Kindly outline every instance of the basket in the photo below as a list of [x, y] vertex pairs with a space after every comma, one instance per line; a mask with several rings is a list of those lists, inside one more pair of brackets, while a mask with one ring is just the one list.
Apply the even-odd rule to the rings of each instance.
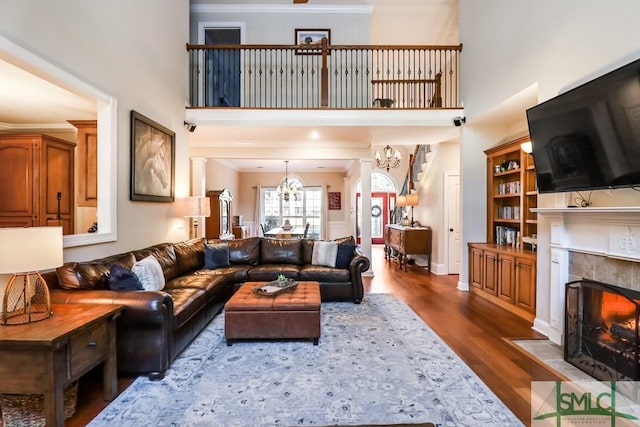
[[[2, 394], [0, 397], [0, 408], [2, 412], [2, 417], [3, 427], [36, 427], [45, 426], [44, 396], [35, 394]], [[78, 387], [78, 382], [76, 381], [65, 389], [64, 394], [64, 409], [65, 419], [70, 418], [76, 411]]]

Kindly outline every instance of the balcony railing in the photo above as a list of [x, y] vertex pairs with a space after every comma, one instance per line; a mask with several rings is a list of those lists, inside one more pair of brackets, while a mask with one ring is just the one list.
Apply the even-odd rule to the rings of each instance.
[[381, 108], [404, 109], [460, 108], [459, 77], [459, 62], [462, 46], [347, 46], [329, 45], [324, 38], [321, 44], [310, 46], [286, 45], [187, 45], [190, 61], [190, 103], [193, 108], [231, 107], [257, 109], [362, 109]]

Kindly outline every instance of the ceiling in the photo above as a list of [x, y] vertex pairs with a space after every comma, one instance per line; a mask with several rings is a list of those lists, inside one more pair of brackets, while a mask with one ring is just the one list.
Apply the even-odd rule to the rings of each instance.
[[[326, 124], [315, 126], [308, 123], [298, 126], [278, 125], [265, 121], [258, 121], [249, 127], [244, 119], [242, 125], [228, 126], [210, 125], [204, 121], [196, 121], [198, 126], [195, 132], [188, 134], [190, 146], [200, 155], [216, 158], [235, 170], [244, 171], [254, 170], [279, 171], [284, 169], [283, 159], [291, 160], [289, 166], [290, 172], [327, 171], [347, 171], [358, 156], [337, 154], [338, 149], [354, 151], [392, 144], [411, 146], [454, 139], [459, 135], [459, 129], [448, 126], [418, 126], [362, 123], [347, 126]], [[18, 132], [69, 131], [74, 129], [66, 120], [87, 120], [96, 119], [96, 102], [77, 95], [0, 59], [0, 105], [12, 107], [0, 109], [0, 132]], [[375, 5], [389, 4], [391, 0], [310, 0], [308, 4]], [[457, 7], [457, 0], [420, 0], [440, 5], [447, 10]], [[291, 4], [289, 0], [243, 0], [242, 3], [261, 4]], [[229, 147], [234, 147], [234, 153], [245, 153], [235, 159], [228, 159]], [[431, 18], [441, 26], [442, 14], [438, 16], [425, 17], [425, 26]], [[192, 0], [192, 4], [214, 2], [218, 0]], [[445, 43], [434, 39], [431, 44]], [[318, 153], [319, 146], [324, 149], [324, 153]], [[446, 13], [450, 18], [458, 13]]]

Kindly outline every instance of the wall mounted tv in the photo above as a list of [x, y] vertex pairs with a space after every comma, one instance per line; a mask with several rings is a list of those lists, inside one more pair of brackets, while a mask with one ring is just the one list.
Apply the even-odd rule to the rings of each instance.
[[628, 64], [527, 110], [527, 117], [537, 177], [538, 192], [545, 193], [640, 186], [640, 59]]

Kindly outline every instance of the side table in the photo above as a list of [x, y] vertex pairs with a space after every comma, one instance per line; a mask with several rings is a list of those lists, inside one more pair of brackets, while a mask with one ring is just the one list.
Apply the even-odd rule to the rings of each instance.
[[117, 395], [116, 329], [115, 321], [124, 307], [120, 305], [98, 304], [52, 304], [53, 315], [46, 319], [32, 323], [20, 325], [0, 326], [0, 394], [44, 394], [45, 417], [47, 426], [64, 427], [64, 389], [70, 384], [99, 364], [103, 362], [103, 391], [105, 400], [111, 400]]

